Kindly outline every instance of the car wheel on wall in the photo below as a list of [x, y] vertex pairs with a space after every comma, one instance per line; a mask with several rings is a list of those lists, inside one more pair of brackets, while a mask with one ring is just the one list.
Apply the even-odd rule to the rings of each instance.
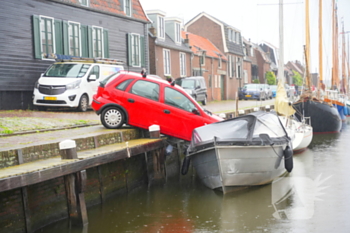
[[115, 129], [119, 128], [124, 124], [125, 118], [124, 113], [117, 107], [110, 107], [103, 110], [100, 117], [101, 121], [101, 122], [106, 128], [111, 129]]
[[78, 110], [82, 112], [83, 112], [87, 111], [88, 107], [88, 97], [86, 95], [82, 95], [81, 99], [80, 97], [79, 103]]

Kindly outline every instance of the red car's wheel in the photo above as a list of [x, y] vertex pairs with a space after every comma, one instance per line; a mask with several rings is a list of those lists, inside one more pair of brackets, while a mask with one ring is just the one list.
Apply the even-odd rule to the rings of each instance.
[[125, 117], [124, 114], [119, 108], [115, 107], [109, 107], [102, 111], [101, 117], [101, 121], [103, 125], [107, 128], [111, 129], [115, 129], [119, 128], [123, 125], [125, 121]]

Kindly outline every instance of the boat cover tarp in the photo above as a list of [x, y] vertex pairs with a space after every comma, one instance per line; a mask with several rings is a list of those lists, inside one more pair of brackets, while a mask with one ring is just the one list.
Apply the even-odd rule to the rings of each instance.
[[275, 105], [274, 108], [277, 113], [284, 116], [290, 116], [294, 114], [295, 112], [295, 111], [290, 103], [287, 96], [286, 91], [284, 87], [284, 81], [282, 80], [281, 79], [278, 83], [275, 101]]
[[269, 112], [258, 111], [239, 117], [206, 125], [201, 127], [196, 128], [193, 130], [191, 142], [190, 147], [190, 151], [196, 147], [196, 145], [206, 142], [213, 141], [215, 136], [218, 140], [224, 140], [226, 139], [244, 142], [248, 144], [255, 138], [259, 138], [259, 134], [268, 134], [271, 139], [276, 138], [288, 138], [288, 136], [278, 117], [275, 113]]

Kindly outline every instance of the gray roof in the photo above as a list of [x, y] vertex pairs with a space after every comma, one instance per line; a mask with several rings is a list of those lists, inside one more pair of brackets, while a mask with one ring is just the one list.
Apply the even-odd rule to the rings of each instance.
[[[176, 44], [170, 37], [169, 35], [165, 33], [165, 40], [159, 40], [158, 38], [155, 40], [155, 44], [162, 47], [171, 49], [178, 50], [184, 52], [192, 53], [192, 51], [187, 44], [184, 43], [182, 39], [181, 45]], [[150, 33], [150, 34], [152, 37], [154, 36]]]

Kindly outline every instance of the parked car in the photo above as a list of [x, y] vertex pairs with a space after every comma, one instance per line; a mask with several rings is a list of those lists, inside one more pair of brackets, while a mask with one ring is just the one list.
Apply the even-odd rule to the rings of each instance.
[[108, 76], [124, 69], [123, 65], [95, 63], [87, 60], [81, 60], [83, 61], [65, 62], [59, 62], [53, 63], [39, 79], [35, 84], [33, 95], [33, 104], [43, 111], [48, 107], [67, 107], [76, 108], [81, 111], [86, 111], [92, 102], [92, 96], [96, 93], [99, 82]]
[[239, 100], [243, 100], [242, 99], [246, 100], [251, 99], [264, 100], [267, 98], [267, 94], [261, 85], [262, 84], [245, 84], [239, 91]]
[[207, 89], [204, 77], [200, 76], [193, 76], [195, 77], [178, 78], [175, 80], [176, 84], [180, 86], [197, 101], [203, 103], [201, 104], [206, 105], [207, 101]]
[[132, 72], [120, 71], [119, 73], [112, 75], [100, 82], [97, 93], [93, 98], [92, 107], [100, 117], [102, 124], [107, 128], [115, 129], [121, 127], [125, 124], [147, 129], [152, 125], [160, 125], [160, 133], [171, 136], [190, 141], [193, 129], [208, 124], [222, 120], [223, 119], [205, 110], [182, 88], [174, 83], [157, 78]]
[[277, 89], [277, 85], [270, 85], [270, 88], [272, 92], [272, 97], [275, 98], [276, 97]]
[[294, 87], [291, 86], [287, 84], [285, 84], [285, 88], [287, 95], [288, 98], [295, 95], [295, 91]]
[[264, 90], [266, 94], [266, 98], [272, 99], [273, 95], [272, 96], [272, 91], [269, 85], [267, 84], [260, 84], [263, 90]]

